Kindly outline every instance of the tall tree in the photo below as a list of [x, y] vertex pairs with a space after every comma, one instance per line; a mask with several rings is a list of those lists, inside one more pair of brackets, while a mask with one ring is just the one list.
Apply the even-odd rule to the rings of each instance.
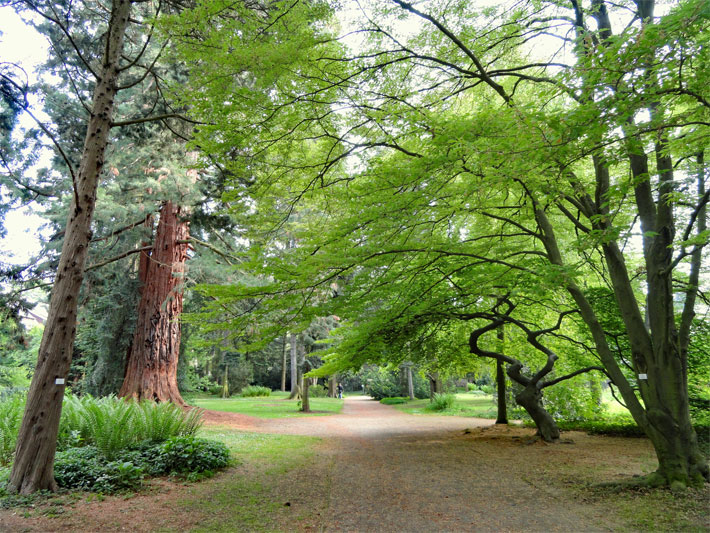
[[91, 218], [93, 213], [99, 176], [103, 167], [103, 159], [111, 123], [114, 99], [117, 92], [124, 38], [131, 14], [131, 2], [127, 0], [115, 0], [112, 4], [101, 63], [96, 73], [96, 82], [80, 165], [77, 173], [73, 175], [74, 197], [66, 225], [60, 261], [50, 301], [47, 321], [39, 353], [39, 357], [28, 395], [26, 407], [18, 437], [14, 463], [8, 487], [12, 491], [28, 494], [43, 489], [56, 490], [53, 473], [53, 463], [65, 381], [69, 370], [76, 323], [77, 299], [82, 282], [87, 250], [91, 236]]
[[[654, 444], [660, 467], [645, 482], [681, 486], [700, 483], [710, 477], [707, 461], [700, 455], [688, 411], [686, 347], [708, 234], [705, 227], [707, 188], [689, 186], [690, 177], [705, 185], [708, 171], [695, 155], [705, 150], [708, 106], [702, 90], [710, 76], [706, 54], [710, 13], [702, 0], [685, 0], [660, 17], [654, 16], [654, 1], [593, 2], [588, 10], [575, 1], [522, 3], [515, 9], [476, 9], [467, 2], [428, 2], [418, 6], [397, 0], [376, 6], [361, 31], [369, 36], [360, 53], [344, 57], [324, 48], [315, 68], [299, 70], [303, 84], [284, 84], [282, 92], [266, 105], [258, 145], [233, 168], [261, 167], [271, 179], [261, 186], [258, 217], [287, 220], [296, 202], [319, 205], [299, 236], [299, 258], [268, 257], [276, 284], [246, 291], [244, 296], [274, 299], [276, 305], [321, 306], [308, 291], [369, 265], [355, 316], [367, 309], [366, 295], [384, 291], [396, 260], [404, 287], [416, 286], [422, 271], [442, 270], [419, 294], [430, 296], [444, 286], [465, 286], [471, 317], [482, 291], [468, 290], [476, 280], [491, 293], [491, 278], [511, 290], [526, 282], [524, 299], [535, 299], [552, 290], [568, 312], [577, 311], [593, 338], [594, 352], [635, 419]], [[630, 376], [608, 341], [582, 283], [612, 287], [632, 355]], [[388, 18], [392, 9], [421, 23], [421, 34], [404, 36]], [[245, 134], [207, 112], [213, 128], [238, 141]], [[539, 60], [552, 35], [563, 45]], [[525, 326], [533, 348], [544, 332]], [[529, 61], [528, 42], [544, 44]], [[332, 114], [338, 105], [347, 106], [347, 117]], [[491, 316], [491, 333], [505, 319]], [[682, 300], [684, 311], [677, 317], [674, 298]], [[447, 307], [464, 306], [460, 295]], [[380, 296], [369, 301], [370, 309], [377, 308]], [[428, 301], [411, 299], [409, 309]], [[623, 21], [615, 34], [613, 18]], [[417, 316], [411, 311], [393, 320]], [[635, 235], [642, 244], [634, 251]], [[535, 387], [544, 382], [533, 375]], [[433, 227], [423, 241], [415, 241]]]
[[139, 276], [141, 283], [141, 298], [138, 308], [136, 329], [128, 357], [124, 382], [119, 393], [120, 397], [172, 402], [181, 405], [185, 404], [178, 389], [177, 370], [180, 348], [180, 318], [183, 308], [183, 295], [188, 245], [189, 230], [185, 212], [168, 200], [161, 208], [156, 234], [152, 248], [141, 253]]

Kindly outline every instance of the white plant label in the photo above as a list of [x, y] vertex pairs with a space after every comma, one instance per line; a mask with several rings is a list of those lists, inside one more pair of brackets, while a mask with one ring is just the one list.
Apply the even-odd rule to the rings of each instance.
[[63, 378], [56, 378], [55, 380], [55, 384], [58, 385], [64, 385], [65, 383], [65, 379]]
[[638, 377], [639, 380], [647, 380], [647, 374], [639, 374]]

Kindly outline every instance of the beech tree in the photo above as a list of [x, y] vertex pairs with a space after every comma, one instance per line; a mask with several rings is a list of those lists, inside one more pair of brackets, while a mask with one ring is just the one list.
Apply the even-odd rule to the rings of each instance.
[[[347, 53], [324, 44], [309, 67], [295, 72], [302, 85], [284, 83], [265, 105], [253, 150], [235, 160], [234, 172], [257, 168], [268, 178], [255, 187], [257, 227], [278, 226], [288, 219], [294, 205], [317, 205], [310, 220], [300, 222], [299, 252], [287, 256], [263, 254], [252, 264], [261, 269], [266, 261], [274, 283], [241, 291], [243, 297], [260, 298], [267, 313], [281, 306], [322, 313], [322, 305], [308, 292], [354, 272], [363, 272], [358, 299], [347, 308], [354, 318], [377, 307], [394, 275], [389, 262], [398, 262], [399, 287], [418, 285], [423, 268], [440, 275], [415, 293], [428, 297], [442, 286], [480, 285], [488, 292], [464, 290], [447, 304], [475, 315], [479, 297], [490, 295], [494, 284], [530, 299], [553, 291], [565, 310], [577, 312], [593, 339], [594, 353], [637, 423], [653, 443], [659, 462], [658, 471], [644, 480], [648, 484], [697, 485], [710, 477], [706, 460], [700, 454], [688, 411], [687, 351], [706, 245], [707, 168], [704, 157], [708, 107], [702, 91], [708, 80], [707, 42], [710, 19], [706, 1], [686, 0], [657, 17], [653, 1], [529, 2], [498, 8], [477, 9], [468, 2], [428, 2], [415, 5], [395, 0], [363, 9], [361, 53]], [[612, 289], [633, 357], [625, 362], [612, 347], [584, 287], [584, 283]], [[223, 144], [243, 139], [246, 131], [206, 111]], [[419, 32], [404, 34], [389, 17], [394, 13], [419, 21]], [[405, 326], [423, 300], [409, 299], [408, 313], [387, 318]], [[365, 351], [375, 358], [382, 346]]]

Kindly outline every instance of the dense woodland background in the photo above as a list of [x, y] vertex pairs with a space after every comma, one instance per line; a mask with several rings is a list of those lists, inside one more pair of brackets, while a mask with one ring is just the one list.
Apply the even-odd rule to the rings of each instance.
[[[560, 438], [556, 421], [603, 418], [607, 402], [616, 397], [654, 444], [661, 466], [652, 483], [699, 484], [710, 475], [692, 424], [708, 424], [710, 357], [707, 244], [710, 42], [710, 6], [703, 0], [546, 1], [490, 2], [261, 2], [116, 0], [112, 2], [5, 2], [50, 43], [37, 83], [29, 84], [22, 65], [0, 62], [0, 214], [28, 205], [48, 219], [42, 253], [28, 265], [1, 263], [0, 382], [4, 394], [31, 386], [17, 454], [32, 431], [31, 412], [48, 413], [47, 435], [31, 446], [51, 465], [56, 434], [62, 397], [32, 401], [61, 375], [74, 395], [130, 397], [183, 404], [192, 393], [235, 394], [249, 384], [304, 394], [304, 372], [312, 394], [334, 394], [337, 381], [379, 397], [426, 396], [463, 386], [501, 392], [503, 405], [532, 420], [545, 440]], [[29, 492], [47, 477], [15, 467], [11, 484]], [[45, 329], [26, 326], [29, 311], [49, 306]]]

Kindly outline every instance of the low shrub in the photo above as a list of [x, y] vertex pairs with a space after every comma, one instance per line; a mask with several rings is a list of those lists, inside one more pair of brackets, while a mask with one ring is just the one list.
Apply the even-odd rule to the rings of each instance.
[[106, 461], [100, 451], [94, 446], [86, 446], [79, 448], [71, 448], [65, 451], [57, 453], [54, 468], [55, 479], [60, 487], [108, 493], [123, 490], [134, 490], [141, 486], [145, 471], [139, 466], [127, 461]]
[[477, 385], [474, 383], [467, 383], [466, 386], [467, 391], [470, 392], [477, 391], [478, 389]]
[[380, 403], [387, 405], [389, 405], [406, 404], [409, 400], [409, 399], [405, 397], [392, 397], [388, 398], [384, 398], [380, 400]]
[[265, 397], [271, 395], [271, 389], [267, 387], [261, 386], [256, 386], [252, 385], [243, 388], [241, 392], [241, 397]]
[[222, 397], [223, 391], [223, 386], [221, 385], [214, 385], [210, 387], [209, 386], [208, 393], [214, 396]]
[[154, 459], [163, 466], [165, 473], [201, 473], [207, 471], [213, 471], [228, 466], [230, 462], [230, 455], [225, 443], [192, 437], [174, 437], [165, 442], [160, 446], [158, 456]]
[[322, 398], [328, 396], [328, 389], [321, 385], [315, 385], [309, 387], [309, 397]]
[[433, 399], [431, 403], [427, 405], [426, 409], [434, 411], [441, 411], [449, 409], [453, 407], [455, 400], [455, 395], [447, 393], [435, 393]]

